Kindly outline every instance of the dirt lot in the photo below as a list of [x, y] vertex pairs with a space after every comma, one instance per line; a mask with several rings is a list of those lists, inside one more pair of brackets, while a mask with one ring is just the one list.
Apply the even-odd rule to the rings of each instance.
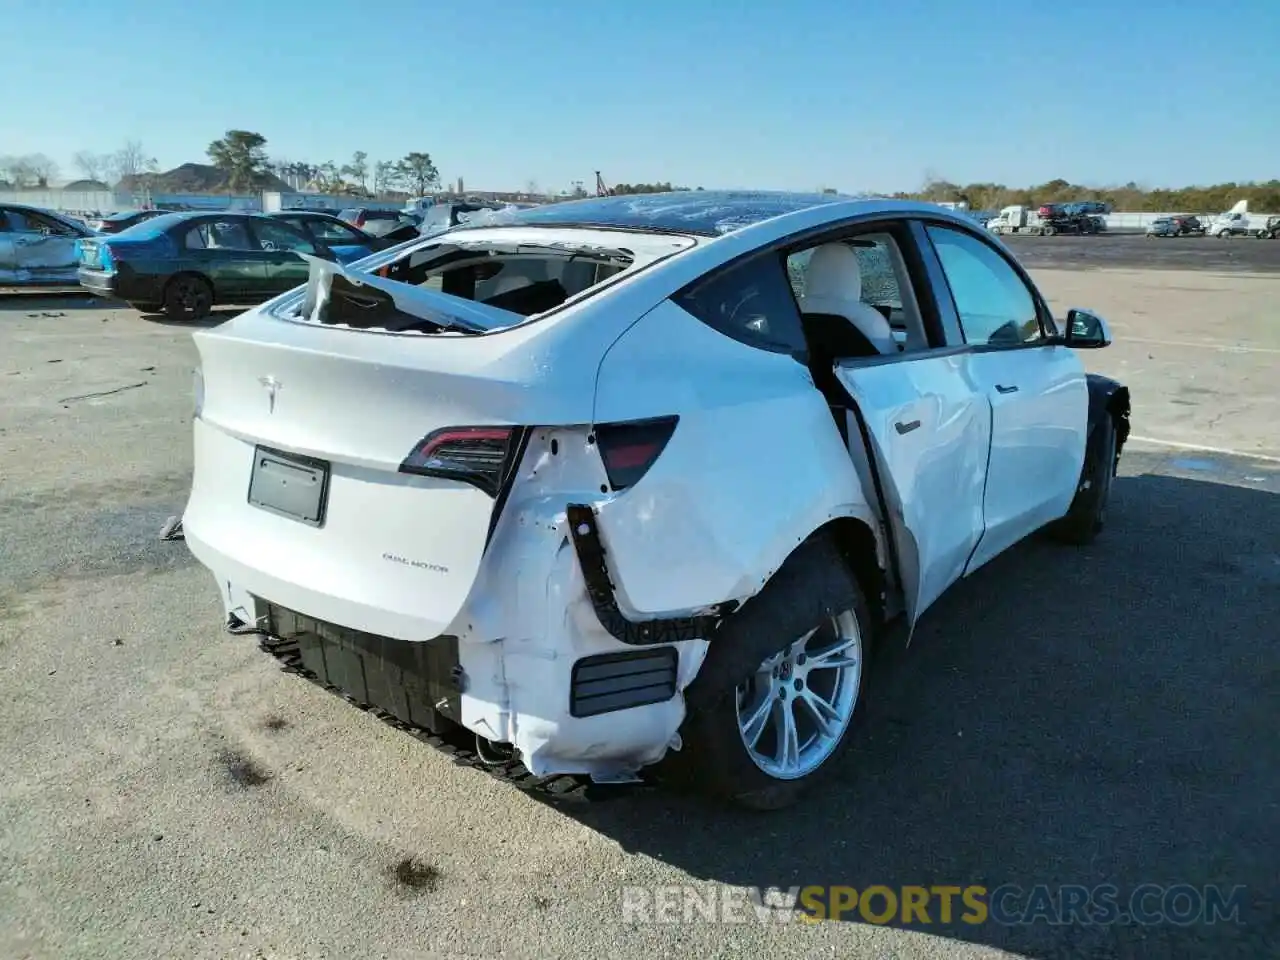
[[1077, 269], [1116, 268], [1275, 273], [1280, 271], [1280, 240], [1260, 240], [1236, 237], [1224, 239], [1201, 237], [1157, 238], [1148, 239], [1142, 233], [1108, 233], [1094, 236], [1056, 236], [1051, 238], [1012, 236], [1003, 238], [1028, 267]]
[[[156, 539], [165, 517], [182, 511], [189, 475], [192, 347], [186, 330], [81, 299], [0, 298], [0, 683], [0, 958], [323, 957], [817, 956], [974, 957], [1268, 956], [1280, 949], [1275, 838], [1280, 835], [1280, 670], [1272, 641], [1280, 614], [1280, 416], [1273, 382], [1280, 358], [1280, 277], [1168, 271], [1035, 270], [1054, 306], [1091, 305], [1114, 321], [1118, 342], [1086, 361], [1131, 383], [1138, 437], [1123, 463], [1107, 535], [1080, 551], [1038, 541], [1018, 547], [945, 596], [924, 620], [908, 652], [881, 664], [867, 729], [832, 785], [790, 816], [751, 817], [665, 794], [631, 793], [596, 803], [551, 805], [467, 768], [278, 669], [247, 640], [223, 634], [215, 586], [182, 545]], [[622, 887], [707, 882], [743, 885], [1115, 884], [1126, 892], [1143, 883], [1245, 886], [1241, 923], [1090, 926], [917, 925], [913, 930], [856, 922], [786, 925], [622, 922]]]

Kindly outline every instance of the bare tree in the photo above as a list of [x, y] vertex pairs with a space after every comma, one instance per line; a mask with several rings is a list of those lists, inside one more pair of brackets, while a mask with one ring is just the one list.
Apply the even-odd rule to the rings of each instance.
[[26, 158], [39, 187], [48, 187], [50, 182], [58, 177], [59, 171], [59, 166], [53, 159], [41, 153], [31, 155]]
[[30, 185], [34, 180], [34, 174], [31, 168], [29, 156], [15, 156], [11, 155], [0, 158], [0, 168], [6, 178], [17, 190]]
[[130, 140], [121, 149], [112, 154], [104, 166], [107, 174], [117, 182], [127, 177], [135, 177], [154, 168], [157, 161], [148, 157], [140, 141]]
[[392, 161], [378, 161], [373, 167], [373, 187], [375, 195], [382, 195], [396, 189], [401, 185], [400, 171], [397, 163]]
[[73, 157], [73, 163], [86, 180], [101, 181], [107, 170], [110, 161], [109, 157], [90, 151], [78, 151]]
[[341, 175], [351, 177], [354, 184], [359, 186], [361, 191], [367, 191], [369, 171], [369, 167], [367, 162], [368, 154], [363, 151], [355, 151], [351, 163], [341, 167], [340, 171]]
[[530, 179], [525, 183], [524, 188], [525, 194], [531, 197], [539, 195], [539, 186], [536, 180]]

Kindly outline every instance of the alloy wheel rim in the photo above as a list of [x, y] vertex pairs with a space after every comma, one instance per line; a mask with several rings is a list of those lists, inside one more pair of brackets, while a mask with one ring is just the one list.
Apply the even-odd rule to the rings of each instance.
[[846, 733], [856, 707], [862, 674], [863, 654], [857, 618], [851, 609], [833, 617], [760, 663], [752, 677], [737, 688], [737, 719], [742, 742], [754, 764], [767, 775], [777, 780], [795, 780], [811, 774], [830, 757]]

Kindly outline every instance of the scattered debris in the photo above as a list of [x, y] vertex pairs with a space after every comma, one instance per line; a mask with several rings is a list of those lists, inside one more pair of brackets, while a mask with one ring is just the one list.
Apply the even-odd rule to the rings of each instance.
[[416, 891], [433, 892], [438, 888], [442, 875], [440, 870], [433, 865], [415, 857], [406, 857], [396, 863], [390, 872], [397, 886]]
[[533, 904], [538, 910], [545, 911], [549, 909], [552, 905], [552, 900], [547, 896], [540, 894], [533, 894]]
[[157, 833], [153, 836], [153, 840], [157, 842], [162, 841], [164, 836], [162, 833]]
[[125, 642], [123, 638], [113, 638], [111, 642], [113, 646], [117, 646], [118, 647], [123, 646]]
[[154, 366], [147, 366], [139, 369], [143, 372], [154, 372], [157, 368]]
[[219, 758], [232, 782], [241, 787], [248, 788], [261, 786], [269, 782], [272, 778], [272, 774], [259, 765], [255, 760], [241, 753], [231, 750], [224, 750], [219, 753]]
[[50, 364], [59, 363], [63, 362], [63, 358], [58, 358], [56, 359], [52, 359], [45, 361]]
[[278, 732], [288, 728], [290, 724], [286, 718], [272, 714], [264, 718], [261, 722], [262, 729], [273, 732]]
[[112, 395], [132, 389], [139, 388], [145, 386], [146, 381], [126, 385], [108, 390], [64, 398], [56, 402], [64, 404], [76, 401]]
[[169, 541], [184, 540], [184, 535], [181, 516], [170, 516], [162, 528], [159, 537], [160, 541]]

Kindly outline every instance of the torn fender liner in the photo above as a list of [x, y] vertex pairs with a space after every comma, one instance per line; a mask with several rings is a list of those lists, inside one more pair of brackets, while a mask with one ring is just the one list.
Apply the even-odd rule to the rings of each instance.
[[637, 646], [672, 643], [696, 639], [710, 639], [722, 619], [738, 607], [736, 600], [719, 605], [713, 613], [700, 616], [632, 621], [625, 617], [618, 607], [605, 560], [605, 552], [599, 537], [597, 518], [591, 506], [571, 503], [567, 508], [567, 518], [575, 549], [593, 607], [601, 624], [611, 636], [623, 643]]

